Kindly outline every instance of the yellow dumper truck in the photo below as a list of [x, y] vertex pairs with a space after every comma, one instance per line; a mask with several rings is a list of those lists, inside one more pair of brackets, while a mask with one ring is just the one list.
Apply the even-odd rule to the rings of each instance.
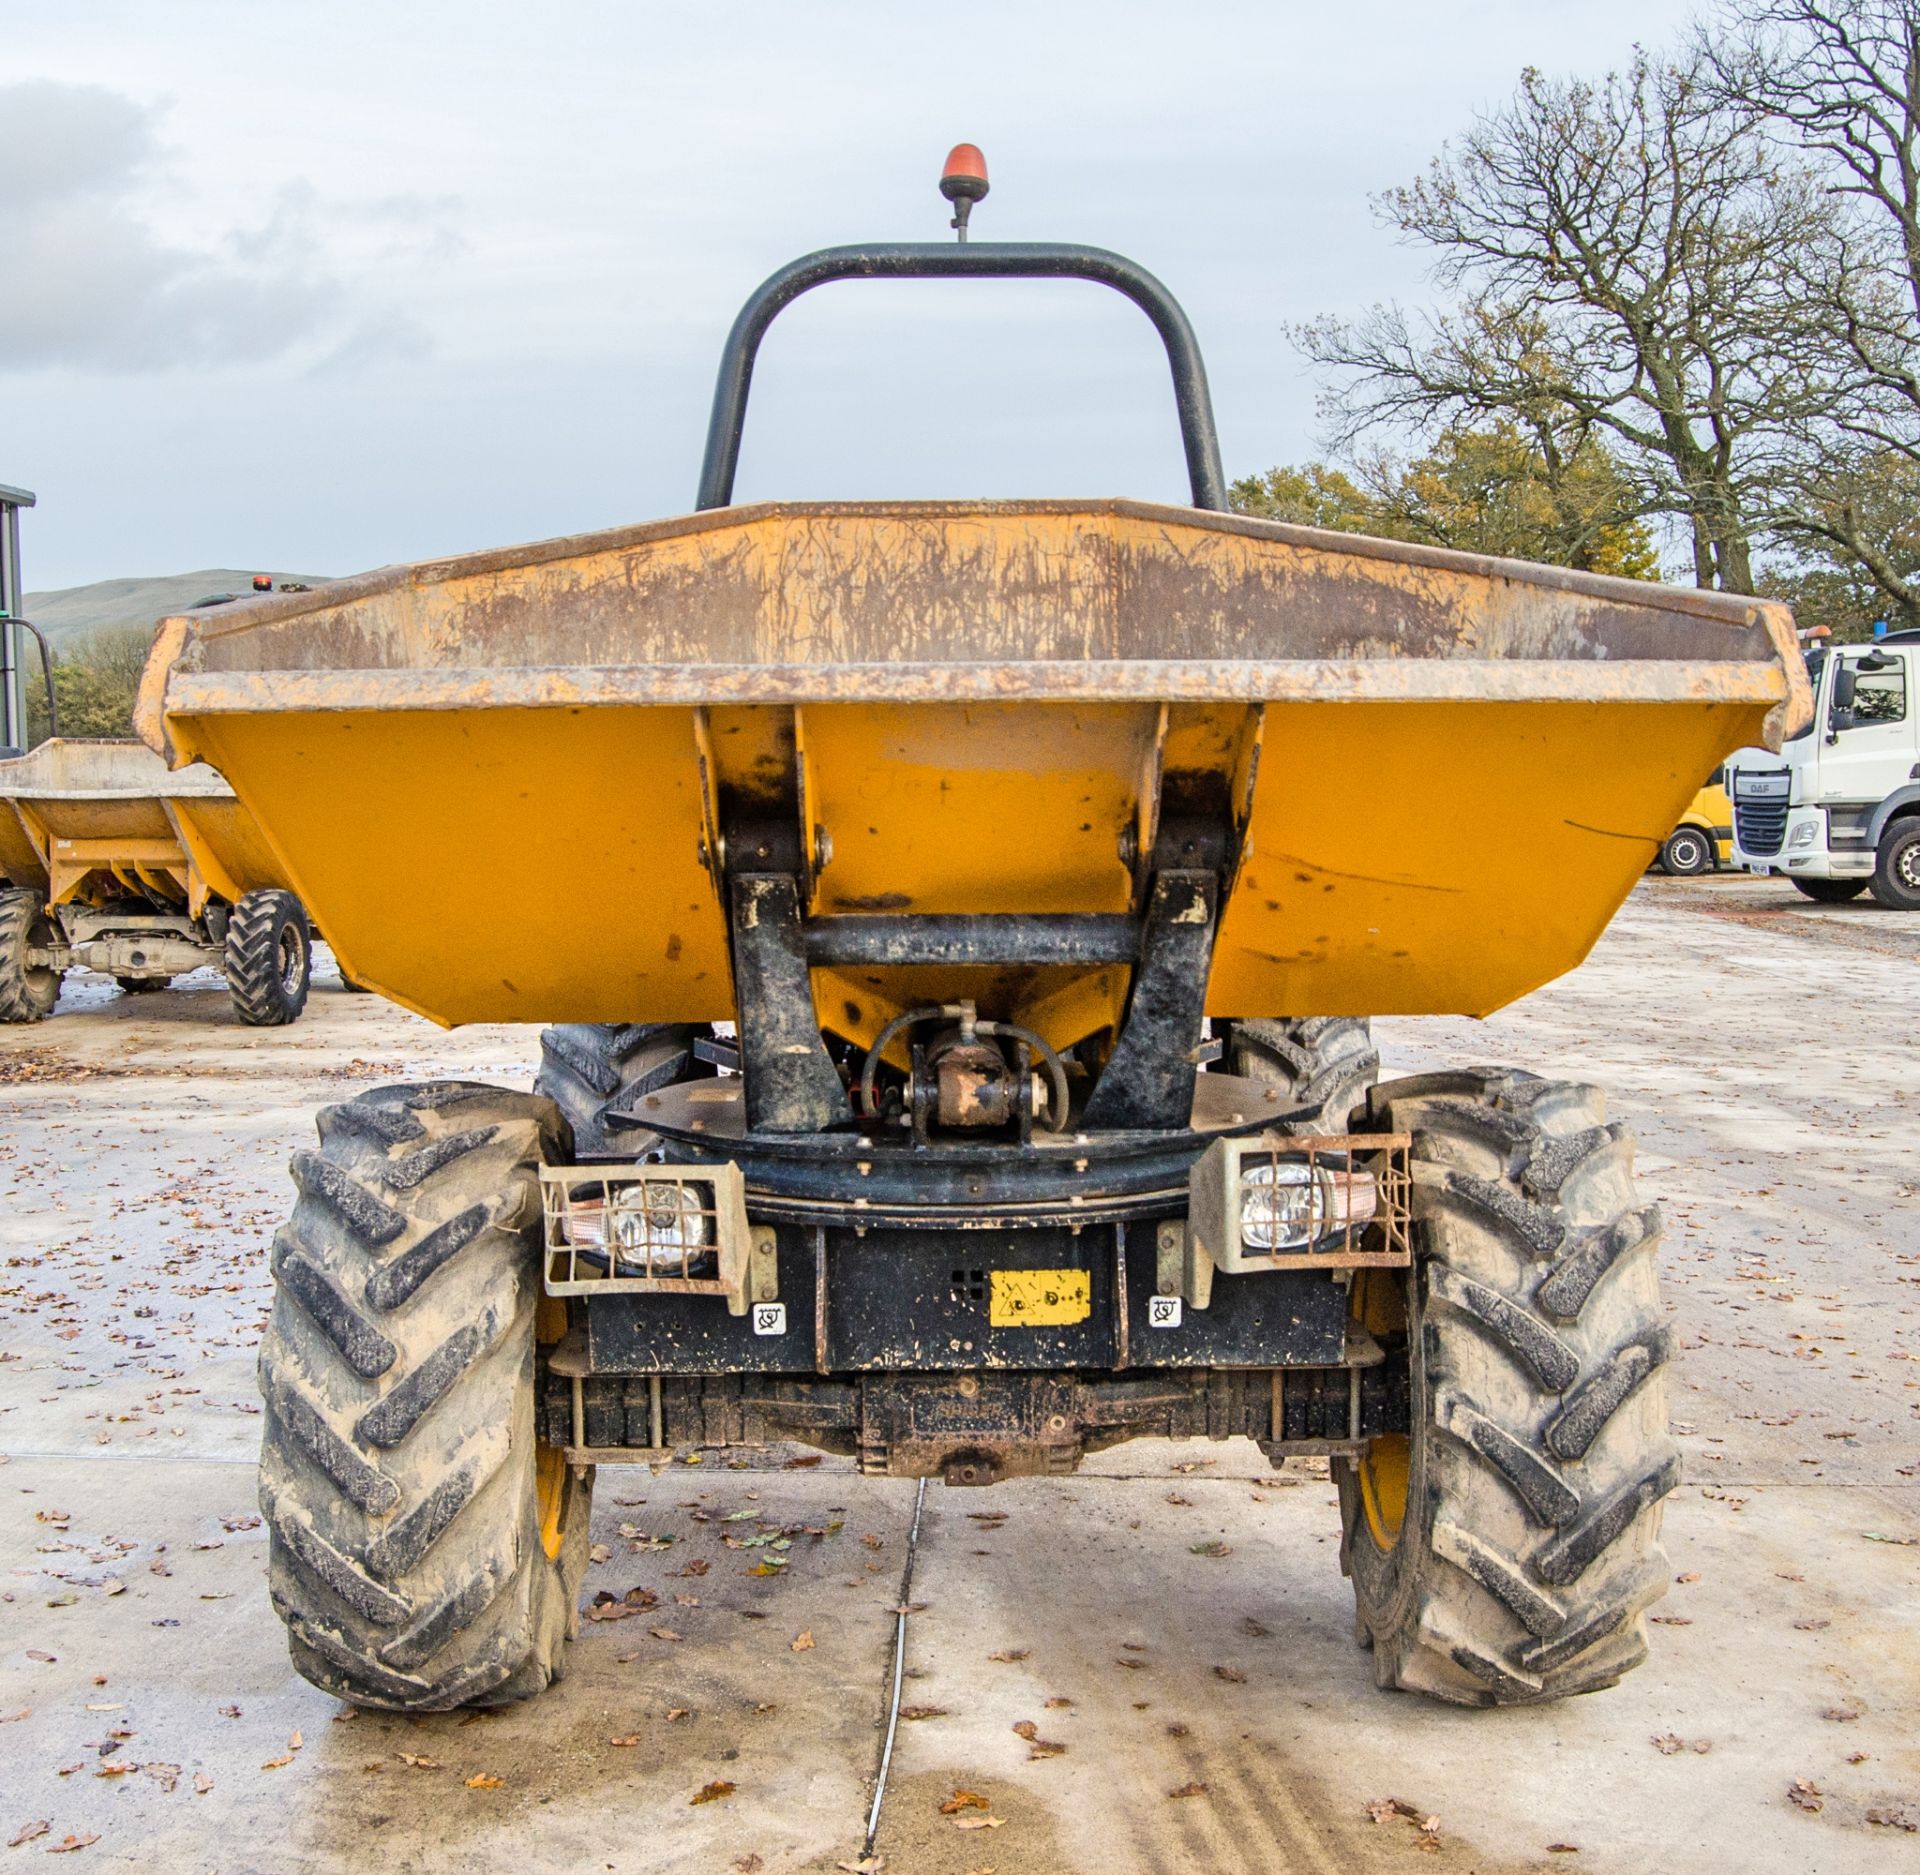
[[285, 886], [281, 866], [251, 816], [219, 774], [197, 762], [174, 771], [137, 740], [53, 737], [23, 755], [0, 761], [0, 1023], [36, 1022], [53, 1012], [64, 972], [79, 965], [111, 975], [126, 994], [163, 989], [174, 977], [211, 964], [224, 972], [235, 1016], [250, 1026], [279, 1026], [296, 1020], [306, 1004], [312, 940], [304, 907]]
[[[969, 1484], [1072, 1471], [1086, 1453], [1132, 1438], [1249, 1438], [1272, 1460], [1323, 1455], [1338, 1475], [1345, 1565], [1380, 1682], [1467, 1704], [1541, 1700], [1610, 1684], [1644, 1655], [1643, 1612], [1664, 1586], [1659, 1502], [1676, 1480], [1654, 1259], [1661, 1218], [1634, 1193], [1631, 1138], [1586, 1084], [1476, 1066], [1376, 1085], [1370, 1013], [1488, 1013], [1579, 963], [1717, 760], [1797, 726], [1807, 704], [1788, 614], [1778, 606], [1241, 518], [1228, 512], [1202, 361], [1180, 307], [1134, 262], [1083, 246], [970, 243], [832, 248], [776, 272], [747, 303], [726, 345], [695, 513], [602, 533], [390, 570], [163, 625], [142, 689], [141, 732], [173, 762], [213, 761], [261, 822], [352, 975], [438, 1022], [549, 1021], [537, 1092], [445, 1081], [386, 1085], [324, 1109], [272, 1257], [277, 1293], [261, 1359], [271, 1592], [301, 1672], [350, 1700], [407, 1711], [509, 1701], [556, 1678], [574, 1619], [596, 1469], [683, 1446], [787, 1438], [856, 1457], [861, 1472]], [[732, 504], [733, 473], [757, 343], [780, 308], [826, 281], [1069, 277], [1117, 288], [1153, 320], [1171, 360], [1192, 505], [1114, 499]]]

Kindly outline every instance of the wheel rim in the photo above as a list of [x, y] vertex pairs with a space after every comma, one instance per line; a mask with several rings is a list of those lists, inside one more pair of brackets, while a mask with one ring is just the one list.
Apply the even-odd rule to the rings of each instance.
[[297, 994], [303, 975], [302, 946], [297, 931], [290, 925], [282, 929], [278, 947], [279, 974], [283, 987], [289, 995]]
[[1897, 862], [1897, 873], [1901, 883], [1910, 891], [1920, 891], [1920, 841], [1910, 843], [1899, 856]]
[[[1394, 1549], [1405, 1523], [1411, 1465], [1411, 1442], [1405, 1434], [1378, 1434], [1355, 1466], [1362, 1510], [1375, 1545], [1384, 1552]], [[1374, 1336], [1406, 1332], [1408, 1318], [1403, 1275], [1384, 1269], [1364, 1269], [1355, 1273], [1349, 1313], [1358, 1325]]]
[[566, 1503], [571, 1479], [570, 1468], [561, 1448], [543, 1444], [536, 1447], [536, 1504], [540, 1539], [544, 1552], [550, 1560], [557, 1559], [563, 1546]]

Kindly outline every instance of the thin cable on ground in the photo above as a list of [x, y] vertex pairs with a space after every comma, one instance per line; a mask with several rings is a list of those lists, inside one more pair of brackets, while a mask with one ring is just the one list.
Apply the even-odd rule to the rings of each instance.
[[918, 1483], [897, 1609], [891, 1695], [885, 1735], [862, 1853], [863, 1859], [872, 1855], [898, 1725], [903, 1679], [908, 1608], [927, 1480], [923, 1477]]

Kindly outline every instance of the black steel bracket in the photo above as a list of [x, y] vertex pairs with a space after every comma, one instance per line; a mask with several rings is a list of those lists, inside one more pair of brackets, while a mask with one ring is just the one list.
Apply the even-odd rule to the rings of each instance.
[[1178, 820], [1162, 822], [1143, 922], [1140, 960], [1134, 973], [1126, 1014], [1112, 1051], [1087, 1102], [1081, 1124], [1089, 1129], [1166, 1129], [1188, 1124], [1204, 1037], [1205, 999], [1230, 839], [1226, 831], [1206, 823]]
[[1205, 369], [1195, 335], [1180, 304], [1157, 278], [1129, 258], [1098, 247], [1050, 243], [873, 243], [823, 249], [796, 259], [769, 277], [744, 304], [726, 340], [715, 391], [696, 505], [702, 512], [732, 503], [747, 401], [758, 347], [776, 315], [801, 294], [830, 281], [867, 278], [1077, 278], [1109, 286], [1138, 304], [1157, 329], [1168, 355], [1194, 507], [1222, 512], [1228, 508], [1227, 490]]

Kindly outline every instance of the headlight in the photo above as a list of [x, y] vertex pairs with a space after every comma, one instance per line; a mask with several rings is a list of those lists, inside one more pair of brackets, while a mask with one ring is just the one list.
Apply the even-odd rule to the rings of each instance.
[[1336, 1174], [1328, 1168], [1298, 1161], [1272, 1160], [1242, 1165], [1241, 1238], [1246, 1249], [1269, 1253], [1306, 1248], [1327, 1235], [1365, 1224], [1375, 1215], [1375, 1180], [1364, 1170]]
[[1788, 844], [1790, 848], [1801, 848], [1814, 845], [1817, 838], [1817, 827], [1813, 821], [1806, 819], [1795, 826], [1789, 838]]
[[1270, 1162], [1242, 1167], [1241, 1239], [1248, 1249], [1269, 1252], [1304, 1248], [1325, 1232], [1332, 1202], [1330, 1182], [1324, 1174], [1303, 1163]]
[[651, 1268], [670, 1264], [677, 1267], [688, 1252], [706, 1248], [711, 1242], [711, 1216], [702, 1209], [699, 1191], [685, 1184], [660, 1180], [616, 1187], [607, 1209], [611, 1233], [622, 1264]]

